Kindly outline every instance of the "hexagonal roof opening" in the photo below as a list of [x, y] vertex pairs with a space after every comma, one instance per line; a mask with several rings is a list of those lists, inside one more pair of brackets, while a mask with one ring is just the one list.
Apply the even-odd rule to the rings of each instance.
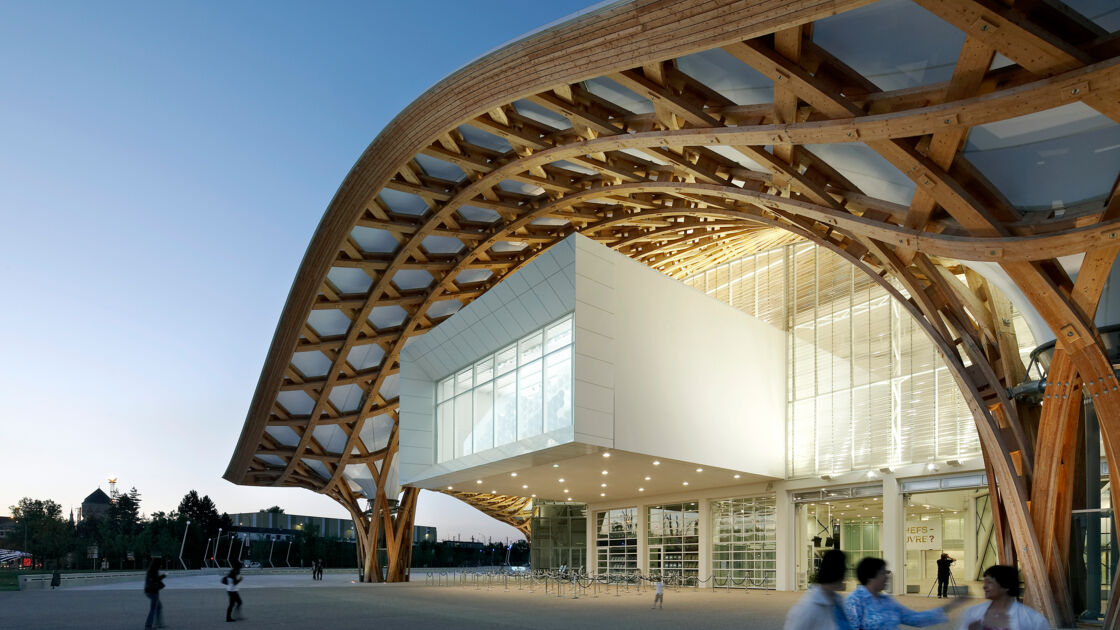
[[472, 284], [488, 280], [494, 273], [488, 269], [467, 269], [456, 275], [454, 282], [459, 285]]
[[350, 326], [351, 320], [341, 311], [337, 309], [313, 310], [308, 318], [308, 324], [319, 336], [332, 336], [345, 334]]
[[291, 363], [299, 373], [308, 378], [316, 378], [324, 376], [328, 373], [332, 364], [332, 360], [320, 351], [316, 351], [298, 352], [293, 355]]
[[434, 279], [431, 273], [426, 270], [420, 269], [405, 269], [396, 272], [392, 280], [393, 284], [397, 286], [400, 290], [408, 290], [424, 288], [430, 286]]
[[[351, 349], [347, 357], [347, 361], [351, 367], [357, 370], [364, 370], [379, 366], [384, 356], [385, 352], [378, 344], [371, 343], [362, 346], [358, 346]], [[390, 307], [376, 307], [379, 308], [392, 308]]]
[[424, 250], [430, 254], [455, 254], [460, 252], [464, 247], [463, 242], [456, 238], [445, 236], [428, 236], [423, 240], [421, 244]]
[[358, 268], [340, 267], [335, 267], [330, 270], [327, 277], [328, 281], [339, 291], [344, 294], [351, 294], [366, 293], [372, 283], [372, 278], [363, 270]]
[[367, 320], [378, 330], [396, 327], [400, 325], [407, 317], [407, 313], [400, 305], [390, 305], [386, 306], [379, 306], [372, 308]]
[[362, 226], [357, 226], [351, 232], [351, 237], [356, 242], [363, 252], [374, 253], [391, 253], [395, 251], [400, 244], [393, 234], [383, 229], [373, 228]]

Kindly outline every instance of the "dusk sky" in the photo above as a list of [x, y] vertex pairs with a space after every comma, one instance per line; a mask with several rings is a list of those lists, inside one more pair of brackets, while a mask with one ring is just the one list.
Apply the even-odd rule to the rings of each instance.
[[[67, 511], [111, 476], [141, 492], [143, 512], [171, 511], [189, 489], [210, 496], [222, 512], [254, 511], [278, 504], [290, 513], [348, 517], [335, 501], [307, 490], [239, 487], [221, 478], [235, 445], [286, 295], [313, 231], [336, 189], [364, 148], [396, 114], [441, 78], [490, 49], [592, 4], [592, 0], [457, 2], [8, 2], [0, 2], [0, 272], [4, 302], [0, 315], [1, 514], [23, 497], [55, 500]], [[440, 537], [519, 537], [516, 531], [447, 496], [422, 493], [415, 522], [438, 527]]]

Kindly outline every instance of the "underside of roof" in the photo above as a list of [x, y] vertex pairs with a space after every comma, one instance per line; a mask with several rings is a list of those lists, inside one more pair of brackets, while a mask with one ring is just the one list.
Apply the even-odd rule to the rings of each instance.
[[926, 278], [944, 261], [1033, 262], [1037, 265], [1120, 238], [1120, 227], [1106, 212], [1120, 169], [1120, 16], [1106, 1], [1006, 3], [989, 0], [826, 0], [769, 2], [624, 2], [601, 7], [512, 43], [468, 65], [433, 87], [394, 119], [363, 154], [336, 194], [313, 237], [286, 303], [226, 478], [238, 484], [305, 487], [350, 502], [385, 491], [397, 443], [399, 353], [408, 344], [569, 234], [578, 232], [678, 279], [746, 254], [797, 239], [816, 241], [873, 274], [899, 264]]

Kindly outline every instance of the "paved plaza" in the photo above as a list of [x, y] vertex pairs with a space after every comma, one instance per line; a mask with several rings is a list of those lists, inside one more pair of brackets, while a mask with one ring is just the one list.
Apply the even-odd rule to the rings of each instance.
[[[351, 573], [327, 573], [323, 581], [313, 582], [308, 574], [271, 574], [248, 572], [242, 586], [244, 617], [235, 627], [348, 629], [373, 627], [418, 629], [535, 628], [563, 630], [595, 628], [628, 629], [734, 628], [781, 629], [786, 612], [800, 593], [731, 590], [718, 592], [667, 589], [664, 610], [651, 610], [652, 592], [647, 588], [616, 591], [614, 586], [596, 593], [592, 590], [573, 600], [568, 587], [558, 597], [553, 586], [546, 595], [539, 583], [531, 593], [525, 584], [496, 582], [488, 588], [470, 577], [466, 586], [433, 586], [423, 573], [416, 573], [408, 584], [358, 584]], [[0, 628], [40, 629], [95, 628], [99, 630], [142, 628], [148, 605], [140, 581], [63, 589], [0, 592]], [[170, 576], [162, 596], [166, 628], [177, 629], [224, 627], [226, 596], [217, 574]], [[921, 597], [902, 597], [903, 603], [918, 610], [935, 606], [938, 600]]]

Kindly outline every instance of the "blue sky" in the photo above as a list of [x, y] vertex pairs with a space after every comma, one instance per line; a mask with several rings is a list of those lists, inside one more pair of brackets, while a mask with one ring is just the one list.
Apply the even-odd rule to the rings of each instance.
[[[224, 512], [249, 511], [279, 504], [290, 512], [346, 517], [332, 500], [305, 490], [242, 488], [220, 479], [238, 436], [269, 342], [302, 254], [330, 198], [360, 153], [391, 118], [446, 74], [494, 47], [592, 4], [591, 0], [532, 2], [260, 2], [0, 2], [0, 420], [5, 454], [0, 459], [0, 513], [24, 496], [55, 499], [67, 510], [112, 475], [142, 491], [144, 511], [171, 510], [190, 488], [210, 495]], [[417, 523], [436, 525], [442, 536], [513, 536], [514, 531], [445, 496], [423, 494]]]

